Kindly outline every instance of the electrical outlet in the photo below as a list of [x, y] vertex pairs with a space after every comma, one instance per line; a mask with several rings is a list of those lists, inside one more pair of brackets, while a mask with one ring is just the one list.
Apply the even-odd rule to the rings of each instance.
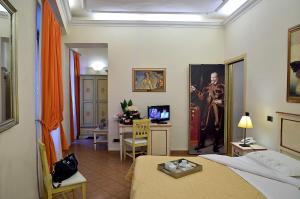
[[267, 121], [273, 122], [273, 116], [267, 116]]
[[120, 142], [120, 140], [118, 139], [113, 139], [113, 142]]

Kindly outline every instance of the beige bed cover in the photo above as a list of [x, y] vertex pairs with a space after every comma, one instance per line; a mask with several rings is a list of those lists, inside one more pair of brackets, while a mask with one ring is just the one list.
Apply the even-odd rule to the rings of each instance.
[[162, 172], [157, 170], [157, 165], [169, 161], [178, 159], [183, 157], [153, 156], [139, 156], [136, 160], [131, 191], [131, 199], [261, 199], [265, 198], [262, 194], [246, 181], [227, 167], [212, 161], [199, 157], [184, 157], [184, 158], [199, 164], [203, 165], [203, 170], [199, 172], [177, 179], [174, 178]]

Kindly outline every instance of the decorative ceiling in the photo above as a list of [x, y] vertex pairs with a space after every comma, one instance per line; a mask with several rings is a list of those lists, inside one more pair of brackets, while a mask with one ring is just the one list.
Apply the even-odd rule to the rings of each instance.
[[252, 5], [261, 0], [68, 0], [64, 2], [64, 7], [68, 14], [68, 18], [71, 23], [78, 23], [82, 24], [87, 23], [143, 23], [145, 22], [150, 23], [159, 23], [184, 24], [192, 23], [198, 25], [214, 25], [212, 26], [222, 25], [243, 12]]
[[124, 12], [129, 13], [194, 13], [198, 14], [214, 12], [223, 2], [223, 0], [85, 0], [86, 9], [93, 11], [100, 12], [111, 12], [120, 13]]

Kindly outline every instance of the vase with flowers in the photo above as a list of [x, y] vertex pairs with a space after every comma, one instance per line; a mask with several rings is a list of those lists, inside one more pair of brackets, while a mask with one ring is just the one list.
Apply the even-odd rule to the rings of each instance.
[[119, 118], [119, 122], [122, 124], [128, 124], [128, 125], [132, 124], [134, 119], [140, 119], [140, 114], [137, 107], [135, 106], [133, 106], [132, 100], [126, 101], [124, 98], [123, 102], [119, 103], [121, 104], [122, 111], [123, 109], [123, 114], [118, 114]]

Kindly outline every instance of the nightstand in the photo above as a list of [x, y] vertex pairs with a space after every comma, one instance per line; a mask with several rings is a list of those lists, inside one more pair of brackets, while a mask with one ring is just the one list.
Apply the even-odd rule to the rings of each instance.
[[232, 154], [230, 155], [235, 156], [242, 156], [248, 153], [255, 151], [267, 150], [268, 149], [264, 147], [259, 145], [253, 144], [249, 146], [251, 147], [243, 147], [239, 145], [241, 143], [239, 142], [231, 142], [232, 148]]

